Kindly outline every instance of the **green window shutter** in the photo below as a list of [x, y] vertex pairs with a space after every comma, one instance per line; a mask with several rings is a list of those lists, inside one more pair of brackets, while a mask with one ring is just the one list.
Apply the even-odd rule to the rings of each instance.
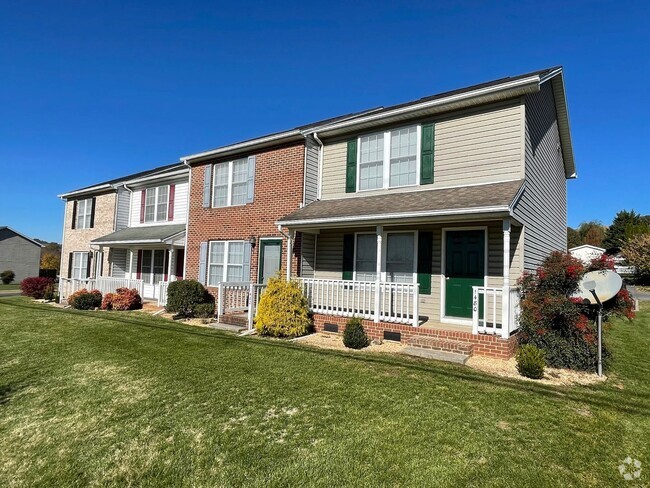
[[357, 159], [357, 138], [348, 141], [347, 146], [346, 178], [346, 193], [352, 193], [356, 192]]
[[354, 256], [354, 234], [345, 234], [343, 237], [343, 259], [342, 280], [353, 280]]
[[419, 291], [420, 294], [431, 294], [431, 283], [432, 259], [433, 233], [428, 231], [425, 232], [421, 231], [418, 234], [418, 262], [417, 266], [418, 282], [420, 286]]
[[435, 138], [434, 123], [423, 124], [421, 128], [421, 153], [420, 184], [432, 184], [434, 181], [434, 152]]

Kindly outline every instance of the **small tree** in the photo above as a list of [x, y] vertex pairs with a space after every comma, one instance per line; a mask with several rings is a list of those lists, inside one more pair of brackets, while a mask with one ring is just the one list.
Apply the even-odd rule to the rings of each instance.
[[622, 252], [628, 264], [635, 267], [638, 278], [643, 282], [650, 282], [650, 234], [642, 234], [634, 237], [623, 245]]
[[370, 343], [369, 339], [363, 327], [362, 322], [358, 317], [352, 317], [346, 324], [343, 336], [343, 342], [346, 347], [356, 349], [361, 349], [367, 347]]
[[6, 285], [11, 283], [15, 278], [15, 273], [10, 270], [6, 270], [1, 273], [0, 274], [0, 279], [2, 283]]
[[267, 287], [260, 300], [255, 319], [255, 328], [260, 335], [268, 335], [276, 337], [295, 337], [303, 335], [309, 332], [311, 325], [307, 301], [299, 284], [295, 281], [285, 281], [279, 274], [269, 280]]
[[629, 211], [623, 210], [617, 213], [612, 223], [608, 228], [605, 236], [604, 245], [608, 250], [612, 250], [616, 252], [621, 249], [628, 240], [639, 234], [646, 234], [650, 231], [650, 227], [647, 220], [633, 210]]

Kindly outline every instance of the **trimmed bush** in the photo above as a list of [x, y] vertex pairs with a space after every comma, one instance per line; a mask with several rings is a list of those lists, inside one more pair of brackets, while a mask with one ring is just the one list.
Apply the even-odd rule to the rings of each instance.
[[214, 302], [210, 303], [209, 301], [205, 303], [200, 303], [195, 306], [194, 311], [194, 316], [200, 318], [208, 319], [215, 316], [215, 306]]
[[101, 308], [105, 310], [110, 310], [123, 311], [141, 309], [142, 307], [142, 300], [137, 290], [138, 289], [118, 288], [114, 294], [107, 293], [101, 304]]
[[102, 303], [102, 293], [98, 290], [89, 291], [86, 289], [82, 289], [68, 296], [68, 303], [72, 308], [80, 310], [93, 310], [100, 307]]
[[540, 379], [544, 377], [545, 361], [545, 354], [543, 350], [533, 345], [528, 344], [521, 347], [516, 356], [516, 363], [518, 372], [523, 376], [534, 379]]
[[180, 280], [169, 283], [167, 300], [166, 311], [170, 313], [175, 313], [182, 317], [194, 317], [196, 308], [199, 304], [210, 303], [214, 303], [214, 299], [207, 291], [203, 285], [197, 281], [193, 280]]
[[354, 349], [361, 349], [367, 347], [370, 343], [369, 339], [363, 327], [361, 319], [353, 316], [346, 324], [343, 336], [343, 342], [346, 347]]
[[43, 299], [47, 301], [51, 301], [54, 300], [55, 296], [55, 289], [54, 284], [51, 284], [46, 287], [44, 294]]
[[255, 319], [255, 328], [260, 335], [266, 335], [276, 337], [295, 337], [307, 334], [311, 328], [311, 320], [306, 299], [299, 284], [295, 281], [285, 281], [281, 276], [277, 275], [269, 280], [268, 285], [261, 297]]
[[0, 274], [0, 281], [2, 281], [2, 283], [6, 285], [11, 283], [15, 278], [15, 273], [10, 270], [6, 270], [1, 273]]
[[31, 297], [37, 299], [41, 299], [43, 298], [48, 287], [49, 286], [54, 284], [54, 280], [50, 278], [36, 277], [30, 277], [24, 279], [20, 284], [21, 290], [23, 295]]

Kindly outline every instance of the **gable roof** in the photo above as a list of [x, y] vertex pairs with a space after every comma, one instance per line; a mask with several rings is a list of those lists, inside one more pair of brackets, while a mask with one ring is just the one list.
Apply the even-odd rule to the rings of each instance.
[[523, 179], [507, 182], [461, 187], [424, 190], [329, 200], [316, 201], [280, 219], [277, 224], [285, 226], [315, 226], [320, 227], [325, 224], [355, 223], [377, 221], [394, 221], [408, 219], [440, 217], [464, 214], [509, 214], [511, 206], [518, 196], [523, 187]]
[[185, 167], [182, 163], [174, 163], [152, 169], [131, 174], [99, 183], [89, 186], [74, 190], [58, 195], [59, 198], [64, 199], [108, 191], [113, 189], [120, 184], [132, 180], [155, 175], [161, 175], [169, 173]]
[[24, 235], [7, 226], [0, 226], [0, 231], [4, 230], [8, 230], [12, 232], [18, 236], [36, 245], [41, 248], [45, 247], [44, 245], [40, 243], [35, 240]]
[[583, 249], [590, 249], [598, 252], [605, 253], [606, 249], [599, 247], [587, 244], [577, 246], [569, 249], [569, 252], [571, 252]]
[[339, 136], [351, 132], [367, 129], [381, 125], [458, 109], [509, 99], [539, 91], [542, 83], [552, 82], [566, 177], [571, 178], [576, 177], [576, 171], [571, 137], [562, 66], [555, 66], [550, 68], [530, 72], [510, 77], [506, 77], [428, 96], [411, 101], [386, 107], [380, 106], [375, 108], [302, 125], [290, 130], [275, 133], [183, 157], [181, 160], [190, 163], [202, 162], [212, 158], [229, 156], [246, 151], [250, 151], [281, 144], [300, 141], [310, 134], [317, 134], [321, 136]]

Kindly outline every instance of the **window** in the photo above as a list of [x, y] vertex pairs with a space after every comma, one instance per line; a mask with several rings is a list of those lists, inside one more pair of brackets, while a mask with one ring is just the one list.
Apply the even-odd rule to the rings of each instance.
[[414, 233], [388, 233], [386, 241], [386, 281], [401, 283], [414, 283], [415, 269], [415, 237]]
[[165, 280], [165, 272], [166, 250], [142, 250], [141, 277], [146, 284], [155, 284]]
[[208, 286], [217, 286], [219, 282], [226, 281], [240, 282], [244, 280], [244, 263], [245, 243], [242, 241], [211, 241], [209, 247], [208, 274]]
[[89, 252], [73, 252], [72, 255], [71, 278], [76, 279], [88, 279], [88, 260]]
[[169, 185], [152, 188], [147, 188], [145, 192], [144, 213], [144, 222], [154, 222], [167, 221], [169, 202]]
[[248, 157], [231, 161], [214, 164], [213, 189], [212, 207], [220, 207], [242, 205], [246, 204], [248, 197], [249, 163]]
[[[417, 278], [415, 265], [417, 251], [415, 247], [416, 237], [414, 232], [397, 232], [384, 234], [383, 245], [382, 280], [390, 282], [405, 283], [413, 283]], [[355, 274], [353, 278], [357, 281], [376, 281], [377, 253], [377, 243], [375, 234], [356, 234], [356, 241], [354, 268]]]
[[84, 229], [91, 228], [92, 218], [92, 208], [93, 198], [82, 200], [76, 201], [76, 216], [75, 229]]
[[358, 281], [376, 281], [376, 270], [377, 264], [376, 257], [377, 245], [376, 234], [358, 234], [357, 237], [356, 247], [355, 266], [356, 275], [355, 279]]
[[415, 185], [417, 182], [419, 166], [418, 161], [419, 127], [415, 125], [407, 127], [364, 136], [359, 138], [359, 174], [358, 187], [359, 191]]

